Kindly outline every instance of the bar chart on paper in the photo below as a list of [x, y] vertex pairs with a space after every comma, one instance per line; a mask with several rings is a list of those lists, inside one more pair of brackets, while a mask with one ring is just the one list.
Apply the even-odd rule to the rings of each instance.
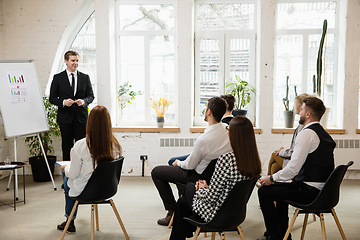
[[27, 93], [26, 78], [24, 73], [20, 72], [6, 72], [7, 76], [8, 84], [9, 89], [12, 103], [28, 102], [30, 101], [29, 96]]

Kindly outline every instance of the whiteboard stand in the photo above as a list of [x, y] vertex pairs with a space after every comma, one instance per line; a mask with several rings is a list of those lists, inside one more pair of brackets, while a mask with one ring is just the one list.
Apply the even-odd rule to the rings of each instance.
[[42, 150], [45, 162], [47, 166], [49, 174], [53, 184], [54, 190], [56, 191], [57, 189], [55, 184], [54, 181], [50, 168], [48, 162], [45, 151], [44, 150], [43, 146], [39, 133], [37, 133], [37, 136]]
[[[44, 158], [45, 162], [47, 166], [50, 177], [55, 191], [57, 190], [50, 168], [48, 162], [43, 146], [39, 133], [35, 134], [37, 135], [41, 148]], [[17, 173], [17, 169], [15, 169], [15, 186], [16, 200], [18, 200], [18, 182]], [[17, 138], [19, 137], [15, 137], [14, 140], [14, 161], [17, 162]], [[12, 173], [13, 175], [12, 170], [9, 178], [8, 185], [6, 190], [9, 191], [11, 181]]]

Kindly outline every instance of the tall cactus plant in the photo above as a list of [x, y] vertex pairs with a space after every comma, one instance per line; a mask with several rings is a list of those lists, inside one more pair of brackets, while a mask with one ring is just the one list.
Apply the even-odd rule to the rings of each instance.
[[313, 92], [317, 94], [320, 98], [321, 94], [321, 84], [322, 66], [322, 59], [324, 43], [325, 38], [327, 30], [327, 20], [325, 19], [323, 23], [323, 29], [322, 36], [320, 42], [318, 51], [318, 55], [316, 64], [316, 75], [318, 76], [313, 75]]
[[286, 79], [286, 96], [287, 97], [283, 98], [283, 103], [285, 107], [285, 110], [288, 111], [289, 111], [289, 101], [288, 97], [289, 93], [289, 86], [288, 82], [289, 80], [289, 76], [287, 76]]

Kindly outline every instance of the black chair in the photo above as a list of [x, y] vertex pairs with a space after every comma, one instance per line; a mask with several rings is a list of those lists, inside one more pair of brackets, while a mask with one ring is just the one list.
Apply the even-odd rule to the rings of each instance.
[[340, 185], [347, 170], [353, 163], [351, 160], [347, 165], [340, 165], [335, 168], [328, 178], [323, 188], [319, 194], [313, 202], [307, 205], [305, 205], [290, 201], [285, 201], [296, 208], [294, 215], [292, 219], [283, 240], [287, 239], [298, 215], [299, 214], [305, 214], [303, 226], [301, 236], [301, 240], [305, 239], [304, 238], [308, 216], [309, 213], [313, 213], [319, 216], [321, 224], [322, 232], [323, 239], [326, 240], [325, 224], [324, 220], [323, 213], [331, 213], [336, 223], [343, 240], [346, 240], [346, 238], [338, 218], [335, 212], [334, 207], [338, 204], [339, 200]]
[[240, 227], [240, 224], [245, 220], [246, 214], [246, 206], [255, 185], [260, 176], [248, 180], [244, 180], [237, 183], [231, 191], [221, 207], [218, 211], [215, 216], [211, 221], [206, 223], [198, 217], [193, 216], [183, 218], [188, 222], [197, 227], [196, 231], [194, 235], [193, 240], [197, 239], [199, 232], [212, 232], [212, 240], [216, 239], [215, 238], [215, 232], [221, 232], [221, 239], [225, 239], [224, 232], [229, 231], [235, 231], [237, 230], [242, 240], [246, 240]]
[[[117, 191], [120, 179], [121, 173], [124, 157], [110, 161], [106, 161], [99, 163], [89, 180], [84, 189], [79, 196], [75, 197], [70, 197], [77, 201], [76, 202], [68, 219], [72, 219], [78, 204], [91, 204], [91, 239], [94, 240], [94, 213], [96, 217], [96, 223], [97, 231], [99, 230], [98, 209], [97, 204], [109, 204], [111, 205], [120, 225], [125, 236], [127, 240], [129, 240], [129, 238], [121, 219], [119, 214], [111, 197], [115, 195]], [[71, 222], [67, 220], [67, 223], [61, 237], [61, 240], [63, 239]]]
[[[199, 179], [203, 180], [207, 180], [206, 181], [209, 185], [212, 176], [214, 172], [216, 163], [218, 159], [218, 158], [211, 160], [207, 167], [204, 169], [203, 173], [199, 176], [198, 181]], [[181, 183], [177, 182], [175, 183], [178, 190], [178, 195], [182, 197], [186, 184]], [[170, 221], [168, 225], [168, 228], [172, 228], [171, 227], [173, 223], [174, 214], [173, 214]]]

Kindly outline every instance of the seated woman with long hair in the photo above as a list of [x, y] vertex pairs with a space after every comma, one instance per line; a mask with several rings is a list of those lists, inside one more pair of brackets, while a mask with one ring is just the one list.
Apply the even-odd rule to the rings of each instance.
[[182, 219], [192, 215], [197, 215], [206, 222], [211, 221], [218, 211], [234, 186], [238, 182], [259, 176], [261, 172], [261, 164], [258, 152], [252, 123], [246, 117], [237, 116], [231, 120], [228, 128], [229, 132], [229, 139], [233, 151], [225, 154], [221, 155], [217, 161], [214, 173], [208, 186], [205, 180], [200, 180], [194, 184], [187, 184], [184, 195], [180, 197], [177, 203], [170, 240], [184, 240], [188, 237], [192, 237], [195, 227]]
[[[61, 169], [63, 176], [65, 196], [65, 213], [66, 221], [56, 227], [58, 229], [63, 231], [67, 222], [75, 202], [70, 196], [76, 197], [82, 192], [96, 167], [101, 161], [111, 161], [121, 156], [122, 154], [122, 148], [118, 141], [112, 132], [112, 126], [109, 112], [106, 107], [97, 105], [90, 112], [87, 122], [86, 131], [86, 137], [76, 142], [71, 150], [70, 156], [71, 160], [70, 165], [65, 165], [61, 166]], [[67, 231], [72, 233], [76, 231], [74, 223], [77, 213], [77, 208]]]

